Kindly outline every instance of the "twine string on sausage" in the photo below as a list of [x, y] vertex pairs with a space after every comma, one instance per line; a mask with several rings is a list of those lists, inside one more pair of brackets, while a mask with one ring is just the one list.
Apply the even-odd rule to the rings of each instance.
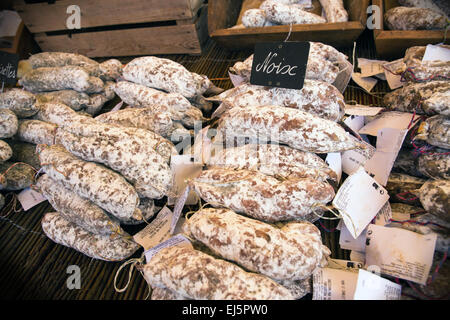
[[[312, 213], [319, 217], [320, 219], [331, 220], [335, 220], [342, 219], [345, 217], [347, 217], [351, 223], [352, 226], [354, 231], [356, 232], [356, 228], [353, 220], [350, 215], [345, 212], [344, 210], [340, 209], [337, 208], [332, 205], [331, 206], [327, 206], [321, 203], [316, 203], [312, 205], [312, 209], [313, 207]], [[324, 215], [320, 215], [316, 213], [314, 209], [316, 207], [320, 207], [332, 213], [335, 217], [325, 217]], [[339, 212], [340, 213], [335, 213], [334, 209], [338, 210]]]
[[0, 174], [0, 183], [2, 184], [7, 182], [6, 176], [9, 171], [10, 170], [16, 166], [20, 164], [25, 165], [32, 168], [35, 172], [39, 171], [37, 170], [32, 166], [26, 163], [22, 162], [16, 162], [4, 171], [4, 172]]
[[[139, 266], [143, 264], [145, 256], [145, 251], [141, 256], [140, 258], [133, 258], [126, 261], [122, 264], [116, 272], [114, 279], [114, 283], [113, 284], [116, 292], [122, 293], [123, 292], [127, 289], [130, 283], [133, 271], [135, 267], [140, 272], [143, 276], [143, 274], [142, 270], [138, 269], [137, 266]], [[130, 265], [130, 267], [128, 275], [128, 279], [126, 285], [122, 288], [121, 289], [117, 288], [117, 279], [122, 269], [123, 269], [128, 265]]]

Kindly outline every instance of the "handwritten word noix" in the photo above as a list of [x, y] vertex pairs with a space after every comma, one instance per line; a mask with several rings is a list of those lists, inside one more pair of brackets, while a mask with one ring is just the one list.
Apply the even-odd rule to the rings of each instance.
[[256, 71], [259, 72], [262, 70], [263, 73], [271, 74], [274, 70], [276, 74], [283, 74], [281, 75], [287, 74], [290, 76], [294, 76], [297, 74], [293, 72], [293, 70], [298, 68], [298, 66], [296, 66], [286, 65], [282, 66], [282, 62], [277, 63], [276, 65], [273, 61], [271, 64], [272, 59], [278, 56], [278, 54], [276, 53], [269, 52], [269, 53], [263, 63], [258, 64], [256, 67]]
[[14, 66], [9, 63], [6, 65], [8, 66], [0, 65], [0, 74], [8, 78], [16, 78], [16, 72], [13, 67]]

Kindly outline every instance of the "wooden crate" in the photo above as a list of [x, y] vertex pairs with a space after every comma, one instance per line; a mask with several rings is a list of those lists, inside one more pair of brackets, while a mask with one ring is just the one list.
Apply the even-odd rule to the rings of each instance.
[[379, 57], [393, 59], [404, 57], [405, 50], [413, 46], [424, 46], [428, 44], [434, 44], [442, 42], [446, 31], [432, 30], [417, 30], [411, 31], [393, 30], [395, 31], [385, 30], [384, 19], [384, 13], [390, 9], [399, 5], [398, 0], [372, 0], [372, 4], [380, 7], [382, 16], [380, 20], [381, 22], [381, 29], [375, 29], [374, 34], [376, 50]]
[[7, 48], [0, 48], [0, 52], [1, 51], [7, 52], [19, 55], [20, 59], [27, 59], [30, 54], [39, 52], [39, 49], [31, 34], [27, 29], [22, 22], [18, 28], [11, 47]]
[[[282, 41], [286, 39], [290, 29], [289, 25], [254, 28], [229, 29], [238, 23], [243, 2], [242, 0], [209, 0], [208, 17], [208, 25], [209, 35], [221, 45], [233, 49], [252, 49], [257, 42], [268, 41]], [[347, 46], [351, 46], [365, 29], [367, 17], [366, 11], [370, 0], [344, 0], [345, 7], [349, 13], [349, 22], [301, 25], [293, 25], [289, 41], [317, 41], [339, 47]], [[316, 0], [312, 0], [315, 7], [320, 9], [320, 3]]]
[[[52, 4], [46, 2], [30, 4], [20, 0], [14, 0], [14, 7], [17, 11], [43, 51], [55, 51], [76, 52], [91, 57], [128, 56], [156, 54], [201, 54], [202, 44], [207, 40], [207, 7], [202, 0], [94, 0], [59, 0]], [[66, 22], [70, 15], [66, 12], [69, 5], [78, 5], [81, 10], [81, 30], [69, 30], [66, 26]]]

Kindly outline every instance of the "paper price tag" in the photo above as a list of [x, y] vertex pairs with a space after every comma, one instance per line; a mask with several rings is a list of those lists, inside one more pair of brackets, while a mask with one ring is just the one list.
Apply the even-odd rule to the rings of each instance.
[[359, 270], [357, 283], [354, 295], [354, 300], [400, 300], [401, 292], [401, 285], [392, 282], [377, 275], [362, 269]]
[[353, 298], [357, 283], [358, 273], [351, 270], [347, 270], [328, 268], [322, 268], [313, 273], [313, 300], [352, 300]]
[[366, 134], [374, 136], [377, 136], [379, 131], [386, 128], [391, 128], [395, 129], [404, 130], [408, 128], [411, 122], [413, 115], [412, 113], [408, 113], [392, 111], [393, 112], [385, 112], [376, 117], [375, 119], [367, 124], [362, 128], [359, 131], [360, 134]]
[[340, 71], [337, 76], [334, 82], [333, 81], [333, 86], [337, 88], [343, 94], [348, 85], [352, 77], [353, 70], [353, 66], [349, 61], [345, 60], [346, 61], [339, 61], [339, 65]]
[[337, 182], [339, 183], [341, 179], [342, 175], [342, 164], [341, 153], [329, 153], [326, 158], [325, 160], [329, 167], [336, 173], [337, 177]]
[[355, 239], [359, 236], [388, 200], [389, 196], [386, 190], [381, 186], [360, 167], [356, 172], [348, 177], [338, 191], [333, 202], [334, 207], [337, 208], [343, 217], [344, 222], [347, 228]]
[[177, 200], [175, 204], [173, 214], [173, 218], [171, 222], [170, 233], [173, 234], [176, 226], [180, 217], [184, 206], [190, 191], [190, 187], [186, 186], [185, 190]]
[[357, 116], [353, 115], [345, 119], [344, 123], [351, 129], [357, 133], [364, 125], [364, 116]]
[[[174, 180], [172, 192], [181, 196], [187, 185], [187, 180], [198, 177], [202, 173], [203, 164], [199, 162], [193, 162], [191, 155], [175, 155], [171, 157], [171, 165], [170, 163], [173, 178]], [[197, 204], [199, 199], [197, 194], [193, 190], [189, 192], [189, 193], [185, 203], [188, 205]], [[168, 204], [172, 205], [176, 202], [176, 198], [172, 197], [168, 197]]]
[[145, 251], [146, 262], [148, 263], [154, 255], [158, 253], [162, 249], [174, 246], [186, 246], [192, 248], [193, 248], [192, 244], [191, 243], [187, 238], [180, 234], [177, 235], [161, 243], [156, 246], [149, 249]]
[[401, 80], [401, 74], [405, 68], [406, 66], [404, 62], [403, 63], [403, 58], [384, 64], [383, 66], [385, 70], [384, 73], [389, 86], [391, 90], [394, 90], [403, 86], [404, 84]]
[[360, 74], [362, 73], [353, 73], [352, 76], [353, 81], [357, 84], [367, 92], [370, 93], [378, 82], [378, 80], [370, 77], [364, 77]]
[[329, 259], [327, 267], [329, 268], [340, 269], [359, 269], [363, 268], [364, 264], [360, 262], [347, 260], [335, 259]]
[[386, 202], [386, 203], [378, 213], [375, 219], [375, 224], [378, 225], [384, 226], [390, 223], [390, 221], [392, 217], [392, 212], [391, 207], [389, 202]]
[[156, 218], [142, 230], [132, 238], [138, 243], [146, 250], [147, 250], [170, 238], [170, 225], [172, 221], [173, 217], [172, 211], [168, 208], [164, 207], [158, 214]]
[[246, 81], [246, 78], [242, 77], [243, 76], [236, 75], [232, 73], [228, 72], [229, 76], [230, 79], [234, 87], [237, 87]]
[[364, 116], [374, 116], [380, 113], [384, 108], [378, 107], [373, 107], [356, 104], [357, 105], [350, 105], [346, 104], [345, 108], [345, 112], [347, 115]]
[[385, 61], [375, 60], [371, 60], [362, 58], [358, 58], [358, 66], [361, 70], [361, 75], [364, 77], [369, 77], [374, 76], [380, 74], [384, 74], [384, 70], [383, 65], [389, 62]]
[[384, 128], [379, 131], [377, 137], [377, 146], [375, 154], [365, 163], [364, 167], [371, 176], [382, 185], [386, 186], [387, 182], [395, 161], [402, 146], [404, 140], [409, 130], [403, 130], [392, 128]]
[[357, 171], [359, 167], [363, 166], [371, 158], [372, 158], [375, 153], [376, 149], [370, 144], [366, 142], [362, 142], [367, 146], [365, 150], [359, 149], [349, 150], [342, 153], [342, 168], [344, 172], [350, 175]]
[[47, 200], [41, 193], [37, 192], [32, 189], [28, 187], [20, 192], [17, 196], [18, 199], [21, 204], [24, 211], [26, 211], [42, 202]]
[[364, 252], [365, 250], [366, 232], [366, 228], [355, 240], [344, 224], [341, 228], [340, 233], [339, 244], [341, 248], [341, 249], [350, 250], [356, 250], [354, 251]]
[[408, 280], [425, 285], [431, 268], [437, 236], [437, 234], [433, 233], [423, 235], [410, 231], [398, 228], [392, 228], [375, 225], [369, 225], [367, 233], [366, 248], [366, 266], [374, 265], [380, 267], [381, 273]]
[[365, 264], [365, 252], [361, 252], [353, 250], [350, 253], [350, 257], [351, 261], [360, 262], [363, 264]]
[[450, 49], [444, 47], [439, 45], [434, 45], [430, 44], [428, 45], [427, 45], [425, 53], [423, 57], [422, 62], [439, 60], [443, 62], [447, 62], [450, 61]]

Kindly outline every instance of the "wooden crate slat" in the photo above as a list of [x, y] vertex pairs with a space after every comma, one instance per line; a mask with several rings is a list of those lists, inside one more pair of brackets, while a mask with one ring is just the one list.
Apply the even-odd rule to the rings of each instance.
[[127, 56], [157, 54], [176, 54], [180, 53], [197, 54], [201, 54], [200, 43], [196, 31], [195, 25], [185, 25], [131, 29], [74, 34], [70, 38], [66, 35], [51, 36], [43, 35], [38, 35], [34, 37], [43, 51], [63, 51], [67, 52], [72, 51], [91, 57], [120, 56]]
[[76, 1], [70, 0], [60, 0], [52, 4], [44, 3], [28, 4], [24, 4], [19, 1], [15, 1], [15, 8], [19, 13], [25, 24], [32, 33], [66, 30], [66, 21], [69, 16], [66, 11], [68, 6], [76, 4], [81, 8], [81, 27], [84, 28], [115, 25], [173, 20], [188, 19], [196, 15], [192, 10], [199, 9], [189, 0], [94, 0], [80, 0]]
[[[339, 38], [335, 33], [336, 24], [322, 24], [321, 26], [301, 25], [293, 26], [289, 40], [294, 41], [310, 41], [312, 40], [325, 43], [336, 46], [344, 46], [355, 41], [361, 33], [361, 24], [358, 22], [348, 22], [343, 25], [339, 24], [341, 29]], [[226, 47], [231, 46], [237, 49], [252, 49], [255, 43], [263, 41], [284, 41], [289, 32], [289, 26], [275, 26], [262, 30], [259, 28], [251, 28], [231, 30], [224, 29], [215, 31], [211, 36], [218, 42]]]

